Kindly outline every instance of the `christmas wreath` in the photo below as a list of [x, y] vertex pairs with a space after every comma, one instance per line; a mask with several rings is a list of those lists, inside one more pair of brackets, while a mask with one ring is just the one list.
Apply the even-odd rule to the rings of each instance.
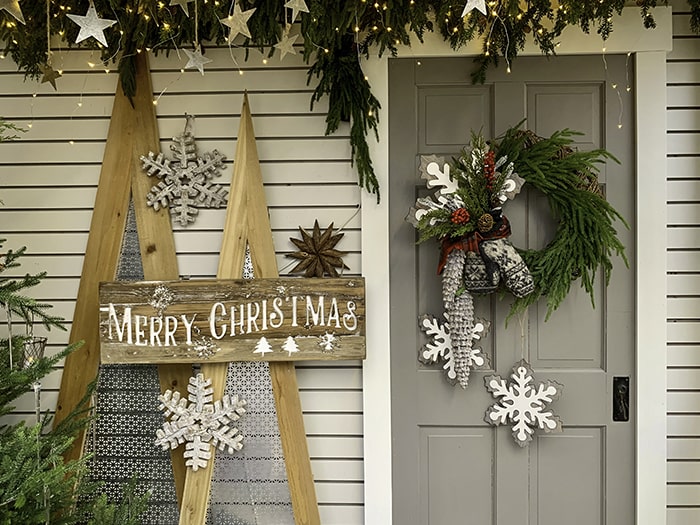
[[[421, 158], [421, 172], [428, 188], [437, 190], [433, 195], [417, 200], [408, 217], [420, 232], [419, 242], [434, 238], [440, 243], [441, 253], [438, 271], [442, 276], [443, 299], [451, 346], [450, 357], [454, 362], [455, 379], [465, 388], [474, 352], [471, 345], [474, 325], [472, 293], [510, 292], [514, 297], [510, 315], [523, 311], [543, 297], [547, 303], [546, 319], [558, 308], [569, 292], [572, 282], [579, 280], [594, 304], [594, 279], [600, 267], [607, 285], [612, 268], [612, 257], [619, 254], [627, 264], [623, 245], [617, 236], [616, 220], [627, 226], [620, 214], [605, 200], [597, 184], [598, 166], [608, 159], [616, 160], [607, 150], [577, 151], [571, 146], [577, 133], [568, 129], [556, 132], [549, 138], [540, 137], [518, 125], [507, 130], [501, 137], [487, 142], [480, 134], [473, 134], [470, 143], [452, 163], [444, 163], [435, 156]], [[525, 184], [545, 194], [557, 226], [554, 238], [541, 250], [515, 248], [509, 241], [511, 227], [503, 209], [508, 200], [515, 198]]]

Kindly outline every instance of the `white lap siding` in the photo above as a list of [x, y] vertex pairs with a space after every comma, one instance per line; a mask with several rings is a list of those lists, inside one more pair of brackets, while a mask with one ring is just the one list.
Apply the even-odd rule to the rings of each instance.
[[690, 18], [686, 2], [675, 0], [673, 4], [673, 50], [667, 57], [668, 203], [668, 281], [667, 315], [668, 319], [667, 371], [668, 387], [668, 430], [667, 449], [668, 457], [667, 486], [668, 508], [667, 515], [668, 525], [683, 525], [700, 522], [700, 61], [700, 38], [690, 30]]

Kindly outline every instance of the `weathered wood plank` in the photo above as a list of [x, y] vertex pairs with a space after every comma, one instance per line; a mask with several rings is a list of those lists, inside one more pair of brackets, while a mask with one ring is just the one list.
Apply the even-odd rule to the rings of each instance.
[[[222, 278], [241, 277], [247, 246], [250, 250], [254, 274], [258, 278], [278, 277], [276, 260], [255, 139], [248, 99], [246, 94], [243, 101], [231, 190], [226, 212], [225, 232], [221, 249], [217, 277]], [[295, 371], [292, 363], [270, 363], [270, 372], [276, 404], [281, 438], [285, 459], [295, 520], [297, 524], [320, 525], [320, 521], [304, 428]], [[210, 461], [205, 468], [187, 472], [184, 500], [181, 509], [180, 525], [202, 525], [205, 520], [214, 462]], [[203, 363], [202, 374], [211, 378], [215, 397], [221, 397], [225, 385], [227, 364]]]
[[[359, 277], [340, 279], [281, 279], [121, 282], [102, 283], [100, 287], [100, 312], [102, 359], [104, 363], [173, 363], [249, 361], [275, 361], [361, 359], [365, 356], [364, 280]], [[168, 296], [165, 308], [156, 310], [159, 294]]]
[[[71, 332], [70, 342], [85, 341], [84, 345], [66, 358], [53, 425], [57, 425], [73, 411], [85, 394], [88, 384], [94, 380], [98, 371], [99, 355], [98, 286], [100, 281], [110, 281], [115, 278], [128, 209], [132, 165], [124, 160], [130, 158], [132, 151], [134, 124], [131, 105], [119, 87], [114, 103], [91, 224]], [[63, 454], [67, 461], [81, 457], [85, 436], [84, 431], [78, 434], [71, 447]]]
[[[170, 216], [164, 209], [157, 214], [147, 206], [147, 196], [152, 187], [157, 181], [143, 173], [140, 157], [144, 150], [155, 152], [159, 151], [159, 136], [155, 110], [151, 97], [153, 91], [147, 55], [137, 57], [136, 85], [139, 86], [133, 99], [134, 109], [133, 115], [135, 128], [134, 141], [130, 160], [132, 169], [131, 188], [138, 233], [141, 259], [145, 279], [178, 279], [179, 275], [177, 258]], [[158, 369], [159, 381], [162, 391], [186, 385], [192, 373], [191, 364], [170, 364], [160, 364]], [[170, 451], [174, 477], [174, 481], [178, 502], [182, 503], [186, 472], [184, 453], [182, 447]]]

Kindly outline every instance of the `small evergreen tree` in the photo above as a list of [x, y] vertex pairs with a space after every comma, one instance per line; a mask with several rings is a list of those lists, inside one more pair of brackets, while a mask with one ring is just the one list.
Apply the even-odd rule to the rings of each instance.
[[[123, 502], [111, 505], [99, 491], [99, 486], [87, 481], [87, 457], [76, 461], [64, 462], [62, 455], [70, 446], [78, 430], [88, 423], [89, 419], [76, 416], [85, 414], [89, 392], [75, 412], [54, 428], [50, 429], [51, 418], [45, 413], [32, 427], [23, 422], [13, 424], [0, 424], [0, 525], [64, 524], [85, 523], [92, 525], [136, 525], [138, 516], [145, 508], [148, 495], [134, 496], [135, 479], [125, 488]], [[58, 362], [81, 344], [73, 344], [53, 356], [40, 358], [32, 361], [25, 360], [23, 349], [27, 338], [8, 333], [8, 337], [0, 340], [0, 417], [13, 411], [12, 403], [20, 396], [32, 390], [39, 380], [48, 374]], [[40, 283], [47, 273], [7, 278], [5, 273], [20, 266], [19, 259], [25, 254], [25, 248], [0, 254], [0, 310], [4, 310], [9, 328], [13, 318], [17, 324], [38, 322], [48, 329], [55, 328], [64, 329], [59, 318], [48, 314], [51, 305], [39, 302], [27, 295], [26, 291]], [[0, 251], [5, 241], [0, 238]]]

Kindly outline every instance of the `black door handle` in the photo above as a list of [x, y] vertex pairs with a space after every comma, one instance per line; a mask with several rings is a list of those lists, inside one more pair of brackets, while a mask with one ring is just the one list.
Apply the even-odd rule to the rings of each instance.
[[629, 376], [615, 376], [613, 379], [613, 387], [612, 392], [613, 396], [612, 403], [612, 411], [613, 421], [629, 421], [629, 403], [630, 399]]

